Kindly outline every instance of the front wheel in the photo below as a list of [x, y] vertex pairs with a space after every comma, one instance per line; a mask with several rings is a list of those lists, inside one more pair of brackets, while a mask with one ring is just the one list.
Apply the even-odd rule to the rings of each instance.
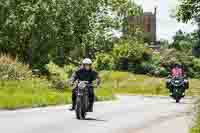
[[179, 96], [178, 93], [175, 97], [176, 103], [179, 103], [181, 99], [181, 96]]
[[176, 103], [179, 103], [180, 101], [179, 97], [177, 100], [176, 98]]
[[83, 105], [80, 98], [77, 98], [76, 108], [75, 112], [76, 110], [76, 118], [80, 120], [81, 120], [85, 119], [86, 113], [86, 112], [83, 107]]
[[182, 95], [179, 88], [173, 88], [172, 91], [172, 95], [173, 99], [177, 102], [175, 103], [179, 103], [181, 98], [182, 98], [181, 95]]

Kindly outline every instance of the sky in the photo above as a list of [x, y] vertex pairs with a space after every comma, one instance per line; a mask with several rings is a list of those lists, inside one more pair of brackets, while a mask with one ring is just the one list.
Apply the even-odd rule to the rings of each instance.
[[144, 12], [149, 11], [154, 12], [154, 8], [157, 7], [158, 12], [157, 17], [157, 35], [158, 39], [165, 39], [171, 41], [173, 36], [176, 32], [177, 31], [181, 29], [183, 31], [187, 33], [194, 31], [196, 28], [196, 26], [190, 23], [191, 24], [186, 24], [177, 22], [176, 19], [171, 17], [171, 14], [174, 14], [174, 10], [175, 10], [178, 4], [178, 0], [135, 0], [135, 2], [143, 7]]

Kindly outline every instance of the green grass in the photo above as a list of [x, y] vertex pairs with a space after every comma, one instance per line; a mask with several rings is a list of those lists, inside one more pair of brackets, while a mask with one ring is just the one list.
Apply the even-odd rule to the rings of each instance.
[[152, 77], [144, 75], [136, 75], [131, 73], [123, 72], [102, 72], [103, 82], [104, 82], [103, 87], [108, 88], [112, 88], [112, 89], [114, 93], [123, 94], [136, 94], [153, 95], [166, 95], [168, 94], [168, 90], [165, 87], [164, 79]]
[[46, 80], [32, 79], [34, 80], [14, 81], [0, 81], [0, 108], [3, 109], [15, 109], [19, 108], [36, 107], [42, 107], [50, 105], [54, 105], [70, 103], [71, 102], [70, 93], [66, 91], [67, 92], [63, 92], [59, 91], [49, 88], [49, 85], [47, 81]]
[[[101, 73], [101, 76], [103, 80], [103, 85], [101, 85], [105, 88], [112, 88], [112, 90], [114, 93], [123, 94], [134, 94], [153, 95], [169, 95], [168, 89], [166, 89], [165, 84], [165, 79], [163, 78], [152, 77], [147, 75], [138, 75], [126, 72], [111, 72], [105, 71]], [[200, 80], [195, 79], [191, 79], [193, 80], [190, 80], [190, 88], [187, 92], [187, 95], [198, 95], [198, 94], [200, 91]]]
[[[191, 128], [190, 132], [193, 133], [200, 133], [200, 104], [198, 106], [198, 111], [197, 118], [195, 124], [193, 128]], [[200, 103], [200, 101], [198, 102]]]
[[[49, 87], [50, 86], [48, 81], [39, 79], [33, 79], [31, 80], [27, 80], [19, 81], [13, 80], [15, 81], [0, 81], [0, 109], [6, 109], [10, 110], [22, 108], [37, 107], [43, 107], [53, 105], [60, 105], [67, 104], [71, 103], [71, 92], [68, 88], [63, 91], [54, 89]], [[105, 100], [109, 100], [114, 99], [114, 96], [110, 89], [109, 89], [102, 88], [97, 90], [97, 96], [99, 101]]]
[[[11, 81], [0, 81], [0, 109], [14, 109], [32, 107], [40, 107], [52, 105], [61, 105], [71, 103], [71, 92], [68, 88], [63, 91], [54, 89], [49, 87], [50, 82], [46, 80], [40, 79], [31, 79], [33, 80]], [[114, 94], [133, 94], [154, 95], [168, 95], [168, 91], [165, 87], [165, 79], [147, 76], [148, 75], [136, 75], [131, 73], [125, 72], [112, 72], [105, 71], [101, 72], [102, 82], [101, 87], [96, 89], [96, 93], [98, 101], [115, 99]], [[189, 90], [187, 95], [194, 95], [199, 93], [198, 90], [200, 90], [200, 84], [199, 80], [194, 79], [189, 82], [191, 87]]]

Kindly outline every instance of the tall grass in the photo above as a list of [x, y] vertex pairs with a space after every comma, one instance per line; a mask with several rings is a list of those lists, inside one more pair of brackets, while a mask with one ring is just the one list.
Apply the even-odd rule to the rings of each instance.
[[[198, 111], [197, 118], [195, 122], [195, 125], [192, 127], [190, 132], [193, 133], [200, 133], [200, 104], [198, 106]], [[200, 101], [198, 102], [200, 103]]]
[[0, 55], [0, 80], [15, 80], [30, 79], [32, 76], [32, 72], [29, 68], [29, 66], [24, 64], [17, 61], [17, 59], [14, 59], [6, 55], [2, 55], [1, 57]]
[[60, 92], [54, 89], [50, 88], [49, 89], [49, 85], [48, 81], [39, 79], [33, 79], [31, 80], [23, 80], [19, 81], [15, 80], [11, 81], [0, 81], [0, 108], [5, 109], [12, 109], [30, 107], [38, 107], [42, 106], [53, 105], [69, 103], [71, 102], [70, 95], [70, 93], [68, 92]]
[[164, 79], [157, 78], [144, 75], [136, 75], [131, 73], [125, 72], [102, 72], [101, 76], [102, 76], [103, 81], [103, 85], [101, 85], [105, 88], [112, 88], [112, 90], [114, 93], [127, 94], [141, 94], [158, 95], [164, 95], [168, 94], [168, 90], [165, 87]]
[[61, 92], [61, 91], [56, 90], [51, 87], [50, 82], [45, 79], [41, 79], [32, 77], [32, 72], [29, 68], [29, 66], [22, 63], [17, 60], [5, 55], [1, 55], [3, 56], [0, 56], [0, 108], [3, 109], [12, 109], [30, 107], [38, 107], [42, 106], [53, 105], [69, 103], [71, 102], [70, 93], [71, 92], [65, 91]]
[[[103, 82], [103, 88], [112, 88], [112, 91], [115, 93], [126, 94], [134, 94], [161, 95], [168, 95], [169, 92], [165, 85], [165, 79], [163, 78], [152, 77], [147, 75], [139, 75], [126, 72], [117, 72], [105, 71], [101, 73], [101, 75]], [[200, 93], [200, 80], [195, 79], [191, 79], [190, 82], [190, 87], [187, 91], [187, 95], [199, 95]]]

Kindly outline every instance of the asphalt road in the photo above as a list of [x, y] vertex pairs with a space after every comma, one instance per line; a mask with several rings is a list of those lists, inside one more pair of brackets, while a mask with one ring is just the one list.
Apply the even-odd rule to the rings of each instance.
[[123, 96], [118, 100], [110, 102], [95, 103], [95, 108], [93, 113], [89, 113], [86, 120], [76, 120], [74, 112], [68, 111], [69, 106], [64, 106], [32, 109], [13, 111], [0, 111], [0, 132], [3, 133], [161, 133], [187, 133], [192, 123], [192, 108], [194, 105], [195, 99], [190, 97], [185, 98], [180, 104], [176, 104], [171, 98], [167, 97], [155, 97], [133, 96]]

